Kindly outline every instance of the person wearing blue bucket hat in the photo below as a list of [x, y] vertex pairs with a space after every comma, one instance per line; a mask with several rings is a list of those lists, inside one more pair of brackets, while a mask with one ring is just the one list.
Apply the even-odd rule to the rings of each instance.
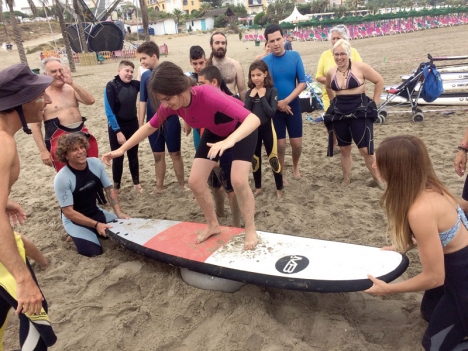
[[24, 222], [26, 215], [20, 205], [9, 199], [10, 191], [19, 176], [20, 168], [17, 146], [14, 137], [17, 131], [23, 128], [24, 132], [31, 134], [27, 124], [41, 122], [44, 108], [51, 101], [45, 90], [52, 82], [52, 78], [47, 76], [34, 74], [26, 64], [17, 64], [0, 71], [0, 149], [2, 153], [0, 160], [0, 345], [10, 308], [14, 308], [20, 319], [20, 341], [21, 349], [27, 343], [27, 349], [34, 350], [45, 350], [56, 342], [56, 337], [52, 329], [47, 312], [47, 303], [43, 296], [33, 272], [26, 258], [25, 247], [20, 235], [13, 231], [10, 221], [15, 224]]

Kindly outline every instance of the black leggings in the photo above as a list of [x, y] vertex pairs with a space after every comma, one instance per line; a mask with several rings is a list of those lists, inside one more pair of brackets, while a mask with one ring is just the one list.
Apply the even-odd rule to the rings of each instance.
[[[21, 349], [25, 351], [45, 351], [50, 346], [54, 345], [57, 339], [57, 338], [50, 324], [45, 321], [39, 321], [37, 323], [29, 319], [23, 312], [18, 315], [20, 321], [19, 338]], [[0, 328], [4, 328], [7, 321], [8, 314], [11, 308], [15, 309], [19, 306], [17, 300], [10, 295], [4, 288], [0, 286]], [[45, 312], [48, 313], [48, 306], [45, 297], [42, 302], [42, 306]], [[26, 263], [36, 284], [37, 282], [35, 275], [27, 260]], [[28, 340], [28, 348], [22, 348], [26, 340]]]
[[[133, 147], [127, 151], [129, 167], [133, 182], [134, 185], [140, 184], [139, 177], [138, 145], [138, 144]], [[117, 189], [121, 188], [120, 187], [123, 170], [123, 166], [124, 156], [113, 158], [112, 166], [112, 170], [114, 186]], [[139, 126], [137, 120], [136, 122], [129, 125], [124, 125], [120, 126], [121, 131], [127, 140], [138, 130]], [[117, 150], [121, 146], [118, 142], [117, 136], [110, 126], [108, 128], [110, 146], [112, 151]]]
[[425, 332], [422, 342], [424, 349], [428, 351], [457, 351], [468, 350], [468, 342], [463, 343], [464, 338], [468, 335], [468, 246], [456, 252], [444, 255], [445, 275], [445, 281], [443, 286], [428, 290], [424, 294], [421, 305], [421, 313], [423, 317], [429, 324]]
[[254, 180], [256, 189], [261, 189], [261, 183], [262, 174], [261, 165], [261, 153], [262, 143], [263, 141], [268, 158], [270, 164], [272, 168], [277, 190], [283, 190], [283, 179], [281, 171], [281, 168], [277, 154], [277, 138], [275, 129], [272, 121], [268, 121], [260, 126], [258, 129], [258, 138], [254, 156], [252, 162]]

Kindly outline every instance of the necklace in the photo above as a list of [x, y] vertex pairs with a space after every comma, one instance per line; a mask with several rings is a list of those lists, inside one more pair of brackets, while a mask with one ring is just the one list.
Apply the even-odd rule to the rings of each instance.
[[343, 77], [347, 77], [347, 75], [349, 71], [349, 65], [348, 67], [345, 71], [341, 71], [338, 67], [337, 70], [337, 71], [343, 74]]

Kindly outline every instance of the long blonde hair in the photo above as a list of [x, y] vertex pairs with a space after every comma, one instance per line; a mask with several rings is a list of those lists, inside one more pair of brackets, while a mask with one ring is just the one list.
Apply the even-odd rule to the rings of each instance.
[[431, 161], [424, 143], [417, 137], [410, 135], [401, 135], [387, 138], [381, 143], [376, 152], [376, 164], [381, 177], [386, 181], [387, 187], [380, 201], [381, 206], [385, 209], [388, 219], [387, 233], [390, 228], [393, 245], [398, 251], [405, 252], [413, 246], [413, 236], [408, 219], [408, 213], [410, 208], [423, 191], [429, 188], [443, 195], [447, 195], [454, 199], [452, 195], [435, 174]]

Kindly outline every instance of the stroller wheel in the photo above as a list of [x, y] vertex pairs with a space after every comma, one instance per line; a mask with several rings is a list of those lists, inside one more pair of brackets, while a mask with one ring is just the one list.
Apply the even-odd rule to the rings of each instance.
[[388, 115], [388, 112], [386, 110], [382, 110], [378, 112], [379, 116], [383, 117], [384, 121]]
[[413, 115], [413, 122], [422, 122], [424, 119], [424, 114], [420, 112], [419, 112]]

